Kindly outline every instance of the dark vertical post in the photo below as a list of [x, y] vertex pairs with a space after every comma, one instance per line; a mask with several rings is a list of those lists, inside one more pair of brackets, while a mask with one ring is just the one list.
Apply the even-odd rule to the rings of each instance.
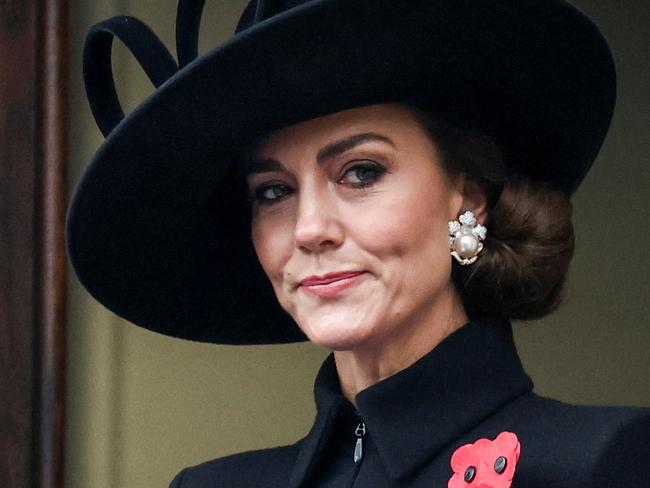
[[67, 158], [68, 12], [67, 0], [41, 0], [38, 27], [38, 55], [37, 63], [38, 89], [37, 164], [38, 169], [35, 230], [38, 244], [35, 255], [37, 276], [35, 291], [36, 347], [38, 424], [35, 438], [36, 488], [63, 488], [65, 397], [66, 292], [67, 288], [64, 227], [67, 202]]
[[65, 0], [0, 0], [0, 162], [0, 486], [15, 487], [63, 488], [63, 470], [65, 325], [66, 269], [63, 231], [66, 202], [66, 163], [67, 5]]
[[1, 0], [0, 5], [0, 71], [0, 333], [0, 421], [2, 427], [0, 441], [0, 485], [20, 488], [32, 485], [32, 469], [33, 403], [34, 371], [33, 357], [34, 337], [33, 297], [34, 283], [34, 189], [35, 159], [34, 151], [35, 135], [35, 23], [36, 8], [33, 0]]

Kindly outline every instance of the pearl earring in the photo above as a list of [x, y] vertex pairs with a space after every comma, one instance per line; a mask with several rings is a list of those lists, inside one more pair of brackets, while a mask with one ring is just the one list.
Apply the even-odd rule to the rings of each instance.
[[483, 248], [482, 241], [486, 238], [487, 229], [476, 221], [474, 214], [470, 211], [466, 211], [458, 219], [448, 223], [451, 254], [461, 265], [468, 265], [474, 263], [477, 259], [477, 255]]

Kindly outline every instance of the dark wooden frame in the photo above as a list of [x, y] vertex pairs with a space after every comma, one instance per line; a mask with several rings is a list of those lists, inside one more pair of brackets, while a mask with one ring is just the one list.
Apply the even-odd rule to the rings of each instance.
[[63, 468], [65, 399], [65, 373], [66, 269], [64, 235], [64, 222], [67, 203], [66, 167], [68, 12], [67, 0], [0, 0], [0, 187], [0, 487], [15, 487], [63, 488]]

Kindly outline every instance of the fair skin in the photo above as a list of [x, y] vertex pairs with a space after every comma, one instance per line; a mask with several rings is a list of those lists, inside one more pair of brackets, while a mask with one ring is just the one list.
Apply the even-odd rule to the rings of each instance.
[[485, 218], [485, 198], [478, 186], [457, 175], [452, 177], [442, 166], [436, 146], [409, 108], [395, 103], [352, 109], [307, 121], [272, 133], [256, 147], [249, 163], [247, 181], [253, 199], [252, 237], [257, 255], [280, 303], [311, 341], [334, 352], [343, 394], [353, 403], [358, 392], [404, 369], [429, 352], [468, 319], [452, 279], [447, 224], [465, 210], [473, 210], [481, 223]]

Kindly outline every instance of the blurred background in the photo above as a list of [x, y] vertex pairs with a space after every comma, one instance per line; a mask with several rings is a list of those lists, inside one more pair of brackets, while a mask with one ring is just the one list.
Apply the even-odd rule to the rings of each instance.
[[[149, 488], [166, 486], [181, 468], [234, 452], [294, 442], [308, 431], [314, 416], [312, 381], [327, 352], [307, 344], [254, 347], [205, 345], [167, 338], [127, 324], [91, 299], [69, 272], [67, 371], [66, 488], [136, 487]], [[618, 68], [619, 100], [609, 137], [595, 165], [574, 198], [577, 250], [570, 277], [568, 299], [562, 310], [541, 321], [516, 324], [515, 333], [520, 354], [540, 394], [575, 403], [629, 404], [650, 406], [650, 251], [650, 166], [647, 159], [650, 152], [650, 3], [646, 0], [577, 0], [573, 1], [596, 21], [611, 44]], [[72, 189], [85, 165], [103, 140], [87, 105], [82, 80], [81, 57], [84, 34], [92, 24], [118, 14], [134, 15], [150, 25], [173, 52], [175, 0], [70, 0], [69, 126], [69, 184]], [[242, 0], [208, 0], [202, 21], [201, 46], [204, 51], [229, 38], [246, 2]], [[115, 42], [114, 69], [121, 100], [127, 111], [137, 106], [153, 89], [128, 51]]]

